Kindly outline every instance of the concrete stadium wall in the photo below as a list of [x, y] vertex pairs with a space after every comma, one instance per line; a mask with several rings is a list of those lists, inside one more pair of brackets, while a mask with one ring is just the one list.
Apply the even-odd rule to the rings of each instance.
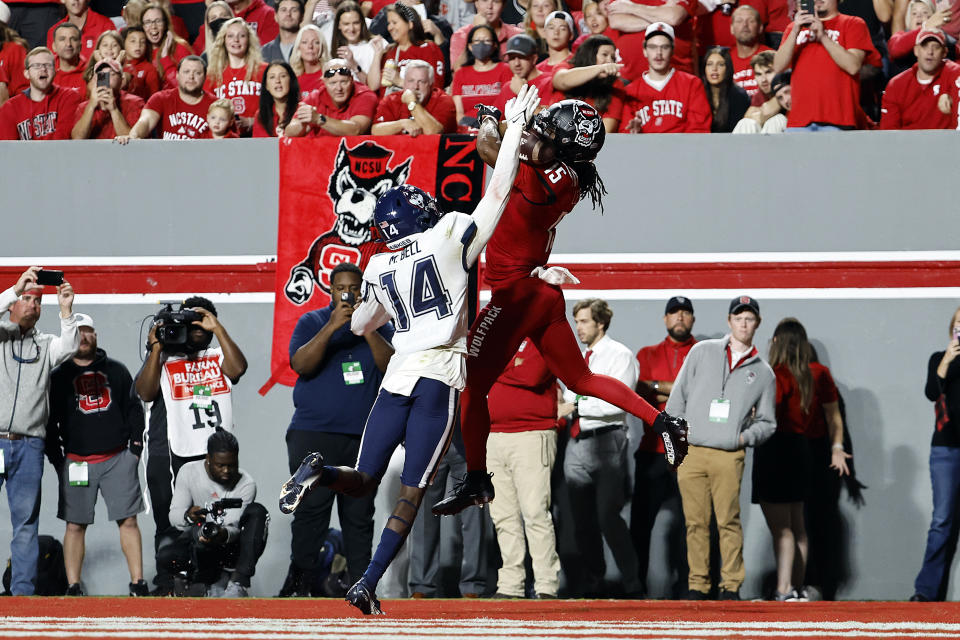
[[[957, 239], [952, 168], [957, 138], [949, 132], [886, 132], [779, 136], [612, 136], [598, 162], [609, 193], [604, 217], [582, 205], [562, 223], [554, 253], [660, 253], [669, 252], [954, 250]], [[0, 171], [5, 199], [0, 254], [9, 265], [18, 257], [273, 255], [276, 250], [277, 146], [273, 140], [180, 143], [140, 142], [123, 148], [107, 143], [0, 143]], [[844, 501], [843, 512], [849, 535], [850, 577], [838, 596], [851, 599], [897, 599], [909, 597], [921, 559], [932, 506], [927, 460], [933, 421], [932, 405], [922, 396], [928, 354], [945, 346], [947, 323], [960, 298], [952, 291], [918, 299], [760, 299], [764, 320], [756, 342], [765, 353], [774, 325], [786, 315], [799, 317], [844, 394], [860, 479], [867, 485], [866, 506], [858, 510]], [[269, 304], [220, 303], [222, 321], [249, 358], [250, 369], [235, 391], [242, 465], [258, 481], [261, 499], [273, 516], [268, 548], [254, 580], [254, 595], [274, 595], [280, 588], [288, 564], [289, 526], [276, 507], [276, 490], [287, 475], [284, 433], [292, 411], [290, 390], [279, 386], [264, 398], [255, 391], [268, 376], [272, 310]], [[75, 308], [96, 317], [101, 345], [132, 370], [139, 368], [140, 322], [157, 308], [151, 298], [141, 304], [105, 305], [85, 303], [81, 290]], [[84, 580], [91, 594], [125, 593], [126, 573], [116, 534], [101, 505], [88, 537]], [[634, 349], [663, 339], [662, 302], [676, 291], [666, 290], [655, 300], [615, 299], [611, 335]], [[770, 536], [758, 507], [750, 505], [750, 469], [748, 465], [742, 495], [747, 575], [743, 596], [758, 597], [761, 577], [774, 567]], [[726, 300], [695, 298], [697, 337], [718, 337], [725, 332]], [[49, 468], [44, 480], [40, 531], [62, 538], [63, 524], [56, 519], [56, 477]], [[139, 518], [144, 538], [146, 576], [153, 577], [152, 518]], [[649, 582], [652, 596], [667, 593], [663, 570], [653, 565]], [[8, 511], [0, 506], [0, 545], [10, 539]], [[55, 307], [45, 307], [41, 328], [56, 331]], [[950, 597], [960, 598], [960, 588], [952, 586]]]

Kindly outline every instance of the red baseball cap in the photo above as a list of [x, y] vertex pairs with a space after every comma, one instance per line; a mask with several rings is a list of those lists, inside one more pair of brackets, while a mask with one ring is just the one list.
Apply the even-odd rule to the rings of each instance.
[[940, 44], [944, 46], [946, 45], [946, 38], [944, 32], [940, 29], [921, 29], [914, 44], [919, 45], [923, 44], [927, 40], [932, 39], [936, 40]]

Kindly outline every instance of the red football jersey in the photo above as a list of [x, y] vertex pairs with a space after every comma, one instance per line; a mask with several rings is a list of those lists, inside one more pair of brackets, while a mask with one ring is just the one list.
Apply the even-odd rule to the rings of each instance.
[[[443, 133], [455, 133], [457, 126], [455, 105], [451, 97], [441, 90], [435, 88], [427, 101], [423, 106], [443, 127]], [[400, 99], [402, 94], [398, 92], [394, 92], [381, 100], [377, 109], [374, 123], [389, 122], [406, 119], [411, 117], [409, 109]]]
[[[90, 133], [87, 139], [107, 139], [111, 140], [117, 135], [110, 113], [99, 109], [94, 109]], [[143, 98], [126, 92], [121, 92], [119, 100], [120, 111], [128, 124], [132, 127], [137, 121], [144, 106]], [[78, 105], [75, 115], [74, 122], [80, 119], [89, 101], [85, 100]]]
[[210, 104], [216, 99], [211, 94], [204, 92], [201, 101], [196, 104], [189, 104], [183, 101], [179, 94], [179, 89], [175, 88], [157, 92], [147, 102], [145, 108], [157, 112], [160, 116], [159, 129], [162, 139], [168, 140], [197, 139], [208, 139], [212, 136], [206, 119]]
[[462, 67], [454, 73], [451, 94], [460, 96], [463, 104], [464, 116], [471, 117], [475, 116], [475, 106], [480, 103], [488, 104], [499, 95], [504, 84], [509, 84], [512, 77], [509, 67], [504, 63], [498, 63], [494, 68], [483, 72], [478, 71], [471, 65]]
[[267, 63], [262, 63], [249, 80], [245, 80], [246, 72], [246, 67], [236, 68], [227, 67], [224, 71], [219, 83], [213, 84], [212, 78], [208, 75], [205, 84], [205, 90], [214, 94], [218, 98], [224, 98], [232, 101], [236, 117], [254, 117], [259, 107], [259, 101], [261, 90], [261, 82]]
[[9, 95], [14, 96], [28, 87], [29, 82], [24, 74], [24, 63], [27, 51], [21, 44], [11, 41], [3, 44], [0, 50], [0, 82], [6, 83]]
[[753, 68], [750, 64], [751, 59], [759, 52], [771, 50], [770, 48], [760, 44], [754, 52], [745, 57], [740, 57], [735, 44], [730, 50], [734, 70], [733, 81], [747, 92], [748, 96], [752, 96], [759, 91]]
[[434, 66], [435, 76], [433, 87], [442, 90], [444, 86], [444, 57], [442, 51], [434, 42], [427, 40], [418, 45], [412, 45], [402, 52], [396, 45], [391, 45], [383, 54], [381, 61], [381, 70], [388, 60], [393, 60], [398, 64], [398, 68], [401, 72], [408, 61], [416, 59], [423, 60]]
[[940, 71], [930, 82], [921, 84], [917, 78], [917, 64], [896, 76], [888, 83], [883, 96], [880, 128], [885, 130], [898, 129], [948, 129], [958, 127], [954, 115], [941, 113], [938, 108], [938, 102], [941, 95], [948, 94], [953, 101], [953, 113], [957, 111], [958, 85], [960, 74], [960, 65], [951, 61], [946, 61]]
[[[814, 123], [825, 123], [838, 126], [852, 127], [856, 125], [860, 91], [859, 74], [851, 75], [838, 67], [822, 44], [812, 41], [809, 28], [802, 28], [798, 34], [793, 56], [792, 93], [792, 108], [788, 116], [788, 127], [801, 127]], [[880, 66], [881, 60], [873, 45], [865, 22], [859, 17], [840, 14], [822, 22], [827, 35], [845, 49], [859, 49], [867, 52], [863, 62]], [[789, 33], [793, 27], [792, 22], [784, 32]]]
[[494, 288], [528, 276], [534, 268], [545, 265], [550, 256], [557, 227], [565, 215], [570, 212], [579, 200], [579, 186], [577, 174], [568, 166], [558, 161], [550, 165], [536, 167], [521, 162], [508, 202], [494, 233], [487, 246], [484, 273], [484, 281]]
[[712, 119], [712, 111], [706, 96], [701, 80], [695, 76], [674, 69], [671, 76], [661, 91], [647, 83], [646, 76], [627, 86], [625, 104], [620, 123], [620, 133], [629, 133], [629, 122], [635, 116], [641, 119], [643, 133], [710, 133]]
[[[675, 3], [686, 11], [687, 16], [680, 25], [675, 27], [675, 38], [673, 58], [673, 66], [680, 70], [690, 73], [697, 73], [693, 66], [694, 18], [697, 8], [697, 0], [679, 0]], [[633, 33], [621, 32], [615, 40], [618, 52], [625, 66], [621, 71], [621, 76], [632, 81], [639, 80], [642, 75], [648, 68], [648, 63], [644, 53], [645, 30], [641, 30]], [[663, 0], [631, 0], [636, 4], [651, 6], [660, 6], [667, 3]]]
[[135, 63], [129, 63], [124, 66], [124, 72], [130, 75], [129, 83], [126, 89], [128, 93], [139, 96], [145, 101], [160, 89], [160, 78], [156, 68], [150, 60], [145, 59]]
[[27, 92], [16, 95], [0, 106], [0, 140], [64, 140], [70, 138], [77, 106], [82, 97], [76, 90], [55, 87], [39, 102], [32, 101]]
[[[110, 18], [90, 10], [88, 10], [84, 25], [81, 30], [81, 49], [80, 54], [83, 59], [88, 59], [92, 54], [98, 38], [103, 32], [107, 31], [116, 30], [116, 27]], [[52, 50], [53, 46], [54, 33], [58, 25], [67, 22], [68, 18], [64, 18], [56, 23], [48, 30], [46, 47]]]
[[[318, 90], [310, 92], [301, 102], [315, 107], [319, 112], [325, 116], [339, 120], [348, 120], [354, 116], [365, 116], [373, 120], [377, 111], [378, 100], [377, 93], [371, 90], [364, 84], [354, 81], [354, 93], [347, 102], [339, 106], [335, 105], [324, 85]], [[322, 128], [308, 127], [308, 137], [335, 135]]]

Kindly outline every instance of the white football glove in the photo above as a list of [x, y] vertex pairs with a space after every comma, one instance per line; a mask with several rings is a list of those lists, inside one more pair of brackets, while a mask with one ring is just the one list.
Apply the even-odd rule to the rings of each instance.
[[508, 124], [516, 124], [524, 127], [529, 123], [540, 103], [540, 99], [536, 88], [529, 85], [524, 85], [519, 91], [517, 96], [506, 103], [504, 113], [504, 117]]

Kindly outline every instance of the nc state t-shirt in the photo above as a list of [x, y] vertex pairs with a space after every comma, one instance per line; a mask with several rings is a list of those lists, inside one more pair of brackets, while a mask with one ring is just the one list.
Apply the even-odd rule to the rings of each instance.
[[210, 139], [211, 135], [206, 118], [210, 105], [215, 99], [211, 94], [204, 92], [199, 103], [195, 104], [188, 104], [180, 98], [178, 87], [158, 92], [149, 98], [145, 108], [157, 112], [160, 116], [159, 129], [162, 139], [169, 140], [196, 139]]
[[[162, 363], [161, 386], [167, 417], [167, 427], [170, 450], [179, 457], [186, 457], [206, 454], [207, 439], [220, 427], [228, 431], [233, 431], [231, 382], [222, 372], [223, 354], [221, 348], [208, 348], [189, 358], [183, 355], [167, 356]], [[209, 390], [209, 405], [201, 408], [194, 403], [195, 386]]]
[[504, 84], [509, 84], [512, 76], [510, 69], [505, 63], [499, 63], [493, 68], [486, 71], [477, 71], [473, 65], [463, 66], [454, 73], [451, 94], [461, 96], [464, 116], [475, 117], [475, 106], [481, 103], [488, 104], [499, 95]]
[[733, 81], [747, 92], [748, 96], [752, 96], [759, 92], [757, 81], [752, 67], [750, 62], [755, 55], [761, 52], [770, 50], [770, 48], [763, 45], [759, 45], [757, 50], [745, 57], [739, 57], [737, 47], [733, 46], [730, 50], [731, 57], [733, 64]]
[[208, 75], [205, 89], [215, 94], [217, 98], [224, 98], [231, 101], [237, 117], [253, 117], [258, 110], [262, 76], [267, 65], [264, 63], [255, 71], [249, 80], [245, 79], [246, 75], [246, 67], [236, 68], [229, 67], [224, 69], [222, 77], [219, 83], [213, 85], [212, 80]]

